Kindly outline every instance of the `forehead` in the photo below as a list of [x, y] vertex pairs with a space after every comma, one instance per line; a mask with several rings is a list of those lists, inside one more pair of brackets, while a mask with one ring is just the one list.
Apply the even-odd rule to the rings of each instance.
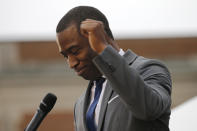
[[73, 23], [72, 25], [71, 25], [67, 28], [66, 29], [59, 33], [57, 33], [57, 44], [60, 52], [65, 50], [74, 44], [80, 43], [78, 42], [81, 36], [79, 34], [77, 28]]

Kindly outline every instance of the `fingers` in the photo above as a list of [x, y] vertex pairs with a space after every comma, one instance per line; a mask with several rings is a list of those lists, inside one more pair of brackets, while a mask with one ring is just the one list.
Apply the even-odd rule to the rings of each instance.
[[106, 36], [106, 35], [103, 24], [101, 21], [94, 20], [90, 19], [85, 19], [87, 20], [82, 21], [80, 26], [80, 30], [81, 34], [87, 38], [89, 42], [90, 47], [96, 52], [98, 53], [102, 51], [106, 46], [107, 42], [105, 38]]
[[102, 29], [104, 32], [104, 27], [102, 22], [100, 21], [95, 20], [91, 19], [87, 19], [83, 21], [82, 20], [80, 27], [81, 34], [85, 36], [86, 37], [88, 37], [88, 34], [93, 33], [99, 30], [101, 31]]
[[98, 23], [102, 25], [104, 24], [100, 21], [95, 20], [91, 19], [87, 19], [83, 21], [82, 20], [81, 24], [88, 24], [86, 23], [91, 24]]

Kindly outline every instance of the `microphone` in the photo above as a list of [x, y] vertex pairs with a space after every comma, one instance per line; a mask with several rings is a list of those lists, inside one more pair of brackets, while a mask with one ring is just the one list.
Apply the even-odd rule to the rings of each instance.
[[42, 121], [48, 113], [48, 112], [52, 111], [51, 110], [54, 106], [56, 102], [57, 98], [54, 94], [50, 93], [48, 93], [43, 99], [40, 104], [38, 110], [37, 108], [37, 112], [34, 115], [32, 119], [28, 125], [25, 129], [24, 131], [36, 131], [39, 126], [40, 125]]

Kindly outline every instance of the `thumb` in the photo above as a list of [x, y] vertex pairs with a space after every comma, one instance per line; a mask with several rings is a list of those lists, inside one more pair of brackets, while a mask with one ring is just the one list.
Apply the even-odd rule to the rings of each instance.
[[81, 35], [85, 36], [84, 37], [88, 38], [88, 34], [87, 30], [86, 30], [82, 28], [80, 28], [80, 31]]

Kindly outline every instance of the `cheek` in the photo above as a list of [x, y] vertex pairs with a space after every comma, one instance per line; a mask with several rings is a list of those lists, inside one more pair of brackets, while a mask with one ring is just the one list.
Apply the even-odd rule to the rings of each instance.
[[92, 59], [96, 56], [96, 52], [95, 52], [91, 49], [87, 49], [82, 51], [81, 52], [78, 56], [78, 59], [84, 61], [92, 61]]
[[91, 60], [98, 55], [97, 53], [90, 48], [88, 52], [89, 52], [88, 55], [88, 56]]

